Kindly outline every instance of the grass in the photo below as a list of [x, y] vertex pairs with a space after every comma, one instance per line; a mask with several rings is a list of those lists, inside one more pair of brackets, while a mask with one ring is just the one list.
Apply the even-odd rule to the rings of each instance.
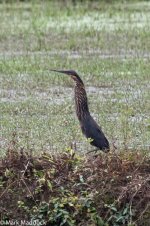
[[62, 151], [76, 143], [77, 150], [84, 153], [91, 148], [87, 141], [82, 135], [74, 112], [73, 91], [73, 84], [68, 77], [48, 72], [52, 68], [59, 68], [74, 69], [79, 72], [85, 83], [88, 95], [91, 113], [101, 125], [108, 137], [112, 145], [114, 142], [118, 149], [130, 149], [149, 150], [149, 92], [149, 52], [150, 48], [149, 41], [150, 30], [149, 23], [149, 10], [150, 6], [149, 2], [120, 3], [108, 4], [95, 2], [78, 3], [74, 6], [70, 2], [62, 3], [46, 1], [43, 3], [33, 1], [29, 3], [24, 3], [0, 4], [0, 21], [1, 31], [0, 38], [1, 42], [0, 47], [0, 53], [1, 103], [1, 147], [1, 155], [5, 154], [13, 133], [17, 134], [20, 147], [38, 152], [44, 150]]
[[[0, 225], [6, 224], [7, 220], [36, 220], [36, 225], [42, 225], [63, 226], [85, 225], [92, 226], [145, 226], [149, 225], [149, 180], [150, 120], [149, 116], [150, 106], [149, 97], [150, 81], [149, 76], [150, 66], [149, 62], [150, 58], [150, 5], [149, 1], [116, 1], [110, 4], [103, 1], [87, 1], [72, 3], [68, 1], [41, 1], [20, 2], [14, 3], [0, 3], [0, 93], [1, 97], [0, 110], [1, 119], [0, 155], [2, 159], [0, 163]], [[75, 113], [73, 83], [67, 76], [50, 72], [50, 69], [75, 69], [81, 76], [86, 86], [91, 114], [102, 127], [111, 144], [111, 151], [107, 156], [100, 152], [96, 159], [92, 154], [87, 156], [86, 152], [92, 148], [81, 132]], [[115, 153], [113, 149], [114, 144], [117, 148]]]

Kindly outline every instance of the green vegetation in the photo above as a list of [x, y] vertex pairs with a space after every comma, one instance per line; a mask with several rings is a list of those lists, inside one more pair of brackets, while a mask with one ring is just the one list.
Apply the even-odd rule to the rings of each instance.
[[82, 157], [76, 154], [71, 148], [65, 152], [60, 154], [48, 154], [44, 153], [39, 157], [34, 157], [30, 154], [17, 150], [17, 143], [14, 137], [7, 155], [0, 164], [1, 175], [0, 178], [0, 198], [1, 222], [8, 222], [13, 219], [19, 222], [30, 222], [30, 225], [72, 226], [80, 225], [81, 226], [107, 226], [111, 225], [116, 226], [124, 225], [133, 226], [148, 226], [150, 215], [149, 202], [148, 198], [150, 194], [149, 183], [150, 181], [149, 170], [150, 159], [142, 152], [123, 152], [118, 155], [114, 154], [104, 155], [99, 155], [97, 158], [93, 157]]
[[29, 3], [21, 2], [10, 4], [0, 4], [0, 45], [1, 109], [1, 122], [2, 136], [1, 140], [2, 148], [1, 155], [5, 154], [14, 131], [17, 135], [20, 147], [31, 149], [36, 152], [43, 150], [63, 151], [75, 142], [78, 151], [83, 153], [91, 148], [87, 141], [83, 137], [80, 131], [79, 125], [74, 113], [73, 90], [73, 82], [66, 76], [55, 74], [48, 71], [52, 68], [74, 69], [79, 72], [85, 83], [87, 90], [91, 112], [98, 122], [101, 124], [111, 143], [115, 143], [118, 149], [143, 149], [145, 150], [149, 148], [149, 126], [150, 122], [148, 117], [149, 111], [149, 75], [150, 67], [148, 63], [149, 59], [150, 43], [149, 45], [150, 28], [149, 24], [150, 16], [149, 12], [150, 6], [149, 2], [123, 3], [108, 4], [96, 2], [80, 2], [73, 5], [69, 2], [63, 3], [59, 2], [47, 1], [41, 2], [33, 1]]
[[[149, 214], [149, 207], [147, 202], [148, 186], [148, 172], [150, 125], [149, 113], [150, 109], [150, 97], [149, 93], [150, 85], [150, 63], [150, 1], [118, 1], [107, 3], [103, 1], [78, 1], [74, 3], [70, 1], [33, 1], [10, 3], [4, 1], [0, 6], [0, 89], [1, 101], [0, 105], [1, 145], [0, 154], [5, 160], [0, 163], [0, 186], [1, 190], [0, 219], [9, 219], [13, 216], [19, 219], [23, 218], [27, 219], [43, 219], [51, 225], [85, 225], [86, 221], [88, 226], [104, 225], [115, 226], [121, 225], [140, 226], [147, 225]], [[96, 160], [91, 156], [85, 157], [85, 153], [92, 148], [82, 134], [75, 115], [73, 83], [67, 76], [50, 72], [49, 69], [74, 69], [79, 73], [85, 84], [89, 101], [90, 110], [95, 119], [102, 127], [110, 142], [112, 151], [117, 146], [117, 157], [113, 151], [107, 156], [101, 154]], [[55, 167], [60, 164], [70, 167], [61, 179], [61, 168]], [[14, 201], [7, 210], [10, 195]], [[74, 157], [66, 150], [73, 150], [77, 153]], [[19, 215], [11, 210], [12, 205], [19, 211]], [[15, 153], [12, 158], [12, 163], [10, 157], [10, 151]], [[32, 153], [30, 159], [25, 152]], [[16, 165], [17, 161], [21, 161], [22, 165]], [[138, 184], [143, 183], [138, 191]], [[98, 179], [90, 178], [98, 175]], [[47, 195], [47, 199], [43, 197], [43, 193]], [[19, 159], [22, 152], [23, 160]], [[119, 167], [114, 169], [115, 163]], [[113, 170], [117, 170], [113, 177]], [[103, 186], [104, 192], [99, 189]], [[36, 154], [40, 156], [37, 161]], [[39, 168], [37, 163], [40, 159]]]

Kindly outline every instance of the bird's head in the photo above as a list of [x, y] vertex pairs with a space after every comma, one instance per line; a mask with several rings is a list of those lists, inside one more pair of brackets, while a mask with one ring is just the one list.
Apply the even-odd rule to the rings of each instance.
[[74, 81], [83, 83], [81, 79], [77, 73], [75, 72], [77, 71], [71, 70], [50, 70], [52, 71], [61, 73], [69, 75]]

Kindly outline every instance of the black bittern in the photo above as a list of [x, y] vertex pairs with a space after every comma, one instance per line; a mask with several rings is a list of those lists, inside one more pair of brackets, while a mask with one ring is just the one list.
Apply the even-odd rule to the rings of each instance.
[[85, 89], [84, 83], [76, 72], [72, 70], [50, 70], [53, 71], [66, 74], [70, 76], [75, 82], [75, 98], [76, 112], [78, 119], [79, 120], [82, 132], [86, 137], [90, 139], [90, 144], [96, 147], [96, 150], [93, 151], [101, 150], [105, 152], [108, 152], [110, 148], [109, 147], [109, 143], [103, 132], [96, 122], [92, 117], [89, 111], [87, 96]]

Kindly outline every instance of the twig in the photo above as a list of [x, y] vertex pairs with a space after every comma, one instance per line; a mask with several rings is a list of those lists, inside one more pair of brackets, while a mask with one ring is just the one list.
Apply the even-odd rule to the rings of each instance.
[[7, 186], [7, 187], [0, 196], [1, 199], [2, 197], [12, 185], [16, 183], [18, 180], [16, 180], [14, 181]]
[[24, 180], [25, 179], [21, 179], [22, 183], [23, 182], [31, 196], [35, 203], [36, 203], [36, 202], [33, 195], [32, 194], [32, 193]]
[[30, 163], [29, 159], [25, 167], [25, 171], [24, 169], [23, 173], [21, 177], [22, 180], [26, 172], [29, 165], [29, 161]]

